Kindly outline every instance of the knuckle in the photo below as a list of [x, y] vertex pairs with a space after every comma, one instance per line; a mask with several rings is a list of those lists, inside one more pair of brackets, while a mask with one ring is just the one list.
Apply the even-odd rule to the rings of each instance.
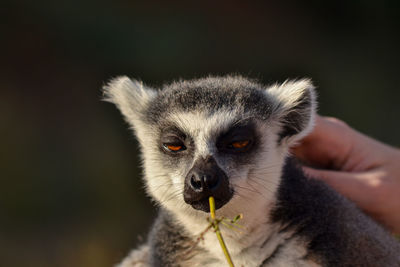
[[348, 129], [350, 127], [347, 123], [340, 119], [333, 117], [326, 117], [327, 122], [328, 121], [337, 127], [343, 128], [344, 129]]

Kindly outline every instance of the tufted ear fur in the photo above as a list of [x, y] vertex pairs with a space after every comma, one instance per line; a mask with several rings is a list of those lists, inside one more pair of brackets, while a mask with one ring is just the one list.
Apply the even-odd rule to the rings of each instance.
[[281, 125], [281, 131], [279, 132], [278, 143], [286, 142], [289, 145], [291, 145], [305, 136], [311, 131], [314, 125], [317, 105], [316, 100], [316, 94], [313, 86], [310, 80], [306, 79], [295, 81], [287, 81], [280, 85], [275, 85], [267, 89], [267, 93], [275, 100], [274, 115]]
[[151, 88], [145, 87], [142, 82], [136, 80], [132, 80], [125, 76], [120, 76], [110, 81], [103, 89], [104, 95], [105, 95], [104, 100], [115, 104], [119, 109], [124, 116], [126, 120], [129, 124], [135, 128], [140, 121], [143, 110], [146, 108], [151, 99], [157, 95], [157, 91]]

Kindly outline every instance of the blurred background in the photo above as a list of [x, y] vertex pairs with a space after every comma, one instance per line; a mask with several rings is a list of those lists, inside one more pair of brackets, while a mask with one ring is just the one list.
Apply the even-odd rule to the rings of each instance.
[[259, 79], [266, 84], [291, 78], [311, 77], [318, 88], [321, 114], [342, 118], [357, 129], [392, 145], [400, 145], [400, 98], [399, 49], [400, 1], [301, 1], [266, 1], [262, 2], [226, 1], [106, 1], [98, 0], [40, 1], [2, 0], [0, 12], [0, 211], [0, 266], [111, 266], [120, 260], [145, 236], [156, 210], [145, 195], [140, 178], [137, 143], [119, 113], [113, 105], [101, 101], [101, 87], [111, 78], [122, 74], [141, 79], [150, 86], [158, 87], [175, 79], [237, 73]]

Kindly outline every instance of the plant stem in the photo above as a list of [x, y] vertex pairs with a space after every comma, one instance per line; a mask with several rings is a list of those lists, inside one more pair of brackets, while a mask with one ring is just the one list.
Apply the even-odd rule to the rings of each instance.
[[213, 197], [211, 195], [209, 198], [210, 211], [211, 217], [213, 220], [213, 226], [221, 247], [228, 263], [230, 267], [234, 267], [234, 265], [231, 258], [219, 228], [219, 223], [216, 219], [215, 212], [215, 201]]

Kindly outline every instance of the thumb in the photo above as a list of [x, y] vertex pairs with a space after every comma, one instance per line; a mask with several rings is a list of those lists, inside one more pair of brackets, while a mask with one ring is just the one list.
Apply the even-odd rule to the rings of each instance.
[[355, 173], [339, 171], [325, 170], [321, 170], [308, 167], [303, 167], [304, 172], [308, 177], [323, 181], [327, 184], [346, 197], [356, 203], [359, 207], [363, 209], [367, 209], [371, 205], [374, 200], [371, 196], [370, 192], [371, 186], [368, 180], [367, 173]]

